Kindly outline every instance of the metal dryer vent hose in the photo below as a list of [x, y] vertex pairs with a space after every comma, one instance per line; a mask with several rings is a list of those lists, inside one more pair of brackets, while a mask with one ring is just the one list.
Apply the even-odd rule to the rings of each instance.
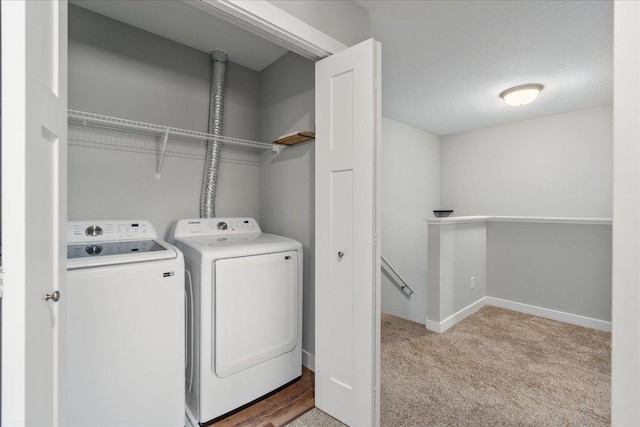
[[[222, 135], [223, 106], [224, 106], [224, 90], [226, 67], [228, 55], [221, 51], [212, 51], [211, 54], [212, 65], [209, 114], [208, 133], [218, 137]], [[206, 156], [204, 170], [203, 184], [201, 193], [200, 214], [201, 218], [212, 218], [216, 216], [215, 207], [216, 194], [220, 160], [222, 145], [218, 140], [213, 139], [208, 141], [206, 147]]]

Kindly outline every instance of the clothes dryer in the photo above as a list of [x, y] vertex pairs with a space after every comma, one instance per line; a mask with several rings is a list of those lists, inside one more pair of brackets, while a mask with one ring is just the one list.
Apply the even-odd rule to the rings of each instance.
[[185, 258], [187, 306], [187, 370], [186, 374], [187, 414], [193, 424], [209, 422], [301, 377], [302, 279], [302, 244], [286, 237], [263, 233], [253, 218], [215, 218], [210, 219], [183, 219], [176, 224], [172, 241], [183, 253]]

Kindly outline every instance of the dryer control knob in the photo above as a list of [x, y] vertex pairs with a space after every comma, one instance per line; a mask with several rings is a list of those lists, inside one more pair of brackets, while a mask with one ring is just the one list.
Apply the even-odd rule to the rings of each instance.
[[228, 228], [227, 223], [225, 222], [219, 222], [217, 225], [217, 229], [220, 230], [227, 230]]

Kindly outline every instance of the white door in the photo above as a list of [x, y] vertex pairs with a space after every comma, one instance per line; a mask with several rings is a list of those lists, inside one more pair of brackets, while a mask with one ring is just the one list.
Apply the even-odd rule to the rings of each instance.
[[380, 235], [379, 161], [380, 149], [380, 44], [371, 39], [316, 62], [316, 162], [315, 166], [316, 192], [316, 280], [316, 341], [315, 368], [316, 406], [350, 426], [379, 426], [379, 390], [380, 260]]
[[[67, 100], [67, 1], [42, 0], [38, 1], [1, 1], [2, 37], [2, 259], [4, 273], [2, 311], [2, 426], [58, 425], [63, 423], [64, 416], [59, 409], [64, 407], [60, 392], [64, 373], [58, 368], [64, 366], [64, 312], [66, 269], [65, 232], [66, 228]], [[58, 290], [61, 295], [59, 301], [45, 300], [45, 295]]]

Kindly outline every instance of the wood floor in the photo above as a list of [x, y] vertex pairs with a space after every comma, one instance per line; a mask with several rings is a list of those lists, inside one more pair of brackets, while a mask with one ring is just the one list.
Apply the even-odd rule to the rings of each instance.
[[314, 407], [314, 373], [303, 366], [302, 378], [298, 381], [270, 396], [227, 417], [210, 425], [213, 427], [252, 426], [269, 427], [276, 427], [283, 426], [310, 410]]

